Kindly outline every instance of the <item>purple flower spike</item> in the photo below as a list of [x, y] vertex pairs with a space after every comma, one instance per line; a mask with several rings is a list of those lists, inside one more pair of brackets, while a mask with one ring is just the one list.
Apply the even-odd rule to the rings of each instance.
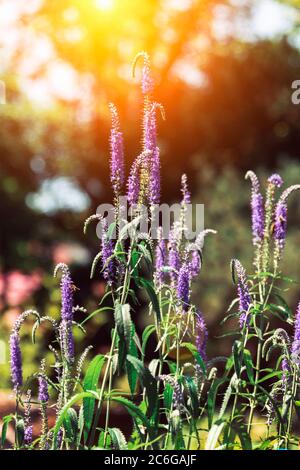
[[264, 203], [263, 198], [260, 192], [260, 188], [258, 179], [254, 172], [248, 171], [246, 174], [245, 178], [251, 180], [252, 187], [251, 196], [252, 225], [253, 243], [255, 245], [261, 242], [263, 238], [264, 232]]
[[103, 271], [103, 275], [110, 285], [115, 281], [116, 275], [116, 268], [114, 259], [108, 259], [114, 254], [114, 241], [108, 237], [108, 232], [107, 221], [103, 218], [102, 225], [102, 264], [104, 268]]
[[296, 313], [294, 331], [294, 336], [292, 346], [292, 357], [295, 363], [300, 364], [300, 303], [299, 301]]
[[207, 356], [206, 355], [206, 346], [208, 335], [207, 328], [203, 317], [201, 312], [198, 310], [196, 314], [196, 345], [198, 353], [199, 353], [203, 360], [206, 360]]
[[13, 331], [10, 337], [10, 353], [11, 373], [11, 377], [14, 389], [16, 391], [21, 387], [23, 383], [22, 368], [22, 358], [20, 346], [19, 336], [17, 332]]
[[240, 311], [239, 324], [241, 329], [247, 324], [248, 326], [250, 319], [248, 313], [249, 308], [251, 303], [251, 298], [247, 282], [247, 278], [245, 270], [239, 261], [235, 259], [232, 263], [234, 268], [236, 271], [238, 279], [237, 286], [239, 301], [239, 313]]
[[26, 426], [24, 430], [24, 444], [27, 445], [31, 445], [33, 437], [33, 426], [31, 425], [27, 426]]
[[140, 158], [138, 157], [134, 162], [131, 169], [127, 184], [127, 198], [129, 205], [136, 205], [138, 202], [139, 195], [140, 189]]
[[73, 283], [68, 269], [63, 272], [63, 273], [61, 281], [61, 287], [62, 303], [61, 316], [63, 320], [68, 321], [72, 321], [73, 319]]
[[160, 194], [161, 190], [160, 185], [160, 154], [159, 149], [157, 146], [153, 152], [151, 160], [150, 177], [149, 199], [150, 205], [159, 204], [160, 200]]
[[185, 262], [180, 269], [179, 271], [177, 285], [177, 296], [178, 300], [182, 303], [184, 312], [185, 311], [189, 310], [188, 309], [190, 297], [190, 271], [189, 267]]
[[274, 232], [274, 237], [276, 244], [280, 253], [283, 249], [285, 244], [287, 228], [287, 207], [286, 203], [283, 202], [279, 200], [279, 201], [276, 206], [275, 211]]
[[142, 58], [144, 62], [143, 64], [142, 75], [141, 87], [143, 95], [151, 94], [153, 91], [154, 86], [154, 82], [151, 71], [150, 64], [150, 59], [148, 53], [147, 53], [143, 51], [143, 52], [138, 53], [135, 58], [133, 65], [133, 77], [135, 74], [135, 70], [136, 64], [139, 58]]
[[271, 185], [272, 184], [278, 188], [280, 188], [282, 186], [283, 182], [283, 180], [279, 174], [272, 174], [268, 179], [268, 181]]
[[181, 178], [181, 191], [183, 196], [182, 203], [183, 204], [191, 204], [191, 196], [190, 192], [188, 188], [187, 182], [187, 178], [186, 174], [183, 174]]
[[44, 376], [42, 375], [41, 374], [38, 378], [39, 386], [38, 393], [38, 397], [39, 401], [45, 403], [49, 401], [48, 384]]
[[198, 276], [200, 272], [201, 268], [201, 257], [198, 250], [194, 250], [192, 253], [192, 258], [190, 262], [190, 273], [192, 278], [194, 278]]
[[119, 119], [118, 113], [116, 107], [112, 104], [109, 105], [112, 117], [112, 126], [110, 136], [110, 145], [111, 157], [110, 162], [111, 182], [116, 196], [119, 195], [125, 180], [124, 152], [123, 145], [123, 136], [120, 130]]

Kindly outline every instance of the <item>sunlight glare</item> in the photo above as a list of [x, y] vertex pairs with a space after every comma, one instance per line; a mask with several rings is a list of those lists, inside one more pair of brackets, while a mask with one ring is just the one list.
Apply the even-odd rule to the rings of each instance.
[[104, 10], [109, 10], [113, 8], [113, 0], [95, 0], [95, 4], [97, 8]]

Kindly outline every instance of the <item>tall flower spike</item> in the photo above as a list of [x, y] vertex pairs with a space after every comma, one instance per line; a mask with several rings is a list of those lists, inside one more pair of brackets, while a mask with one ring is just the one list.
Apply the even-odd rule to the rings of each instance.
[[108, 259], [114, 254], [114, 241], [108, 237], [108, 228], [106, 219], [102, 219], [102, 255], [103, 275], [110, 285], [114, 284], [116, 277], [116, 267], [114, 259]]
[[188, 310], [190, 298], [190, 270], [188, 264], [184, 263], [180, 269], [179, 271], [177, 285], [177, 296], [178, 300], [182, 303], [183, 310], [186, 311]]
[[198, 310], [196, 314], [195, 332], [196, 334], [196, 347], [198, 352], [204, 361], [205, 360], [207, 359], [206, 352], [206, 346], [208, 335], [208, 333], [206, 325], [202, 314], [200, 310]]
[[143, 65], [142, 74], [141, 87], [143, 95], [147, 95], [152, 93], [154, 88], [154, 81], [152, 76], [150, 64], [150, 60], [149, 56], [147, 52], [141, 51], [143, 52], [138, 53], [135, 58], [133, 64], [132, 70], [133, 72], [133, 76], [135, 76], [135, 70], [137, 62], [140, 58], [143, 58]]
[[275, 214], [273, 235], [274, 237], [276, 248], [275, 257], [275, 261], [280, 258], [282, 252], [284, 248], [285, 244], [287, 229], [287, 199], [290, 194], [296, 190], [300, 189], [300, 185], [293, 185], [288, 188], [283, 192], [278, 201], [275, 208]]
[[239, 260], [235, 259], [232, 261], [232, 265], [233, 273], [235, 269], [238, 278], [237, 282], [237, 286], [239, 301], [239, 314], [240, 312], [239, 320], [239, 324], [241, 329], [246, 325], [248, 325], [250, 320], [248, 313], [249, 308], [251, 303], [251, 298], [247, 282], [246, 272]]
[[259, 182], [257, 177], [253, 171], [248, 171], [245, 176], [246, 179], [250, 179], [252, 184], [251, 199], [252, 224], [253, 244], [255, 245], [259, 245], [263, 239], [264, 229], [264, 206], [262, 194], [260, 192], [260, 187]]
[[269, 267], [270, 251], [270, 241], [272, 226], [274, 219], [274, 203], [275, 189], [280, 187], [283, 183], [282, 178], [277, 174], [273, 174], [268, 178], [268, 182], [266, 194], [265, 207], [265, 215], [264, 234], [262, 250], [262, 265], [261, 267], [263, 272], [267, 272]]
[[54, 273], [55, 277], [59, 269], [62, 271], [62, 276], [60, 285], [61, 289], [61, 314], [60, 335], [62, 347], [65, 353], [67, 359], [71, 362], [74, 360], [74, 341], [72, 329], [73, 315], [73, 308], [74, 304], [73, 299], [73, 284], [68, 266], [62, 263], [61, 263], [56, 266]]
[[190, 273], [192, 278], [194, 278], [198, 276], [200, 272], [201, 268], [201, 256], [199, 251], [198, 250], [194, 250], [193, 252], [192, 250], [192, 258], [190, 262]]
[[11, 377], [13, 385], [15, 391], [19, 390], [23, 383], [22, 364], [22, 358], [20, 346], [20, 340], [18, 331], [13, 330], [10, 339], [10, 355], [11, 373]]
[[45, 376], [45, 360], [42, 360], [41, 365], [41, 373], [38, 377], [39, 388], [38, 389], [38, 398], [40, 402], [47, 403], [49, 400], [48, 384], [46, 379]]
[[111, 155], [110, 162], [111, 182], [116, 198], [120, 195], [121, 190], [125, 180], [124, 152], [123, 143], [123, 136], [120, 130], [119, 118], [118, 114], [117, 109], [114, 104], [110, 103], [109, 106], [111, 112], [112, 118], [112, 126], [110, 136], [110, 151]]
[[31, 391], [30, 388], [27, 392], [26, 396], [26, 400], [24, 403], [24, 410], [25, 408], [24, 417], [24, 444], [27, 446], [31, 445], [33, 436], [33, 427], [31, 423]]
[[188, 188], [187, 179], [187, 178], [186, 174], [183, 174], [181, 178], [181, 184], [182, 200], [182, 205], [191, 204], [191, 194]]
[[294, 336], [292, 344], [292, 358], [295, 363], [299, 365], [300, 363], [300, 302], [299, 302], [297, 307], [295, 319], [294, 332]]

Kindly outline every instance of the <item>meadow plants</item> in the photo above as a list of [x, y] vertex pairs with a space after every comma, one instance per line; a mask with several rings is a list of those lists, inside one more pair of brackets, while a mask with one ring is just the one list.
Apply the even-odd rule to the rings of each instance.
[[[164, 235], [163, 227], [159, 227], [156, 236], [140, 230], [141, 217], [155, 218], [154, 205], [160, 203], [160, 151], [157, 139], [157, 122], [158, 110], [164, 118], [163, 106], [153, 100], [154, 84], [148, 54], [138, 53], [133, 69], [142, 60], [141, 92], [143, 97], [142, 146], [126, 181], [123, 139], [117, 108], [111, 103], [110, 166], [115, 219], [110, 225], [102, 215], [94, 214], [86, 220], [84, 231], [94, 221], [101, 225], [100, 250], [92, 263], [91, 276], [102, 276], [106, 282], [106, 292], [97, 311], [88, 314], [84, 308], [75, 305], [75, 291], [69, 268], [61, 263], [55, 269], [55, 276], [60, 276], [61, 294], [61, 316], [59, 322], [34, 310], [25, 311], [17, 320], [10, 335], [11, 376], [16, 403], [15, 414], [3, 417], [2, 446], [9, 446], [6, 440], [7, 427], [13, 423], [15, 431], [14, 449], [70, 449], [220, 449], [224, 450], [292, 448], [298, 443], [293, 426], [295, 414], [299, 413], [300, 322], [300, 303], [295, 315], [284, 300], [284, 292], [292, 281], [281, 272], [281, 264], [286, 240], [288, 199], [300, 186], [293, 186], [282, 191], [283, 180], [276, 173], [268, 179], [264, 197], [257, 176], [250, 170], [245, 177], [250, 181], [253, 243], [253, 273], [247, 273], [240, 259], [231, 260], [232, 279], [236, 287], [236, 295], [222, 321], [235, 325], [234, 330], [226, 333], [232, 340], [232, 354], [228, 357], [208, 357], [207, 342], [212, 340], [206, 326], [205, 315], [191, 297], [194, 282], [201, 282], [204, 243], [206, 236], [217, 233], [212, 228], [201, 231], [192, 242], [186, 238], [187, 223], [186, 214], [191, 198], [186, 175], [182, 175], [180, 216], [173, 222], [168, 239]], [[53, 363], [48, 365], [42, 357], [39, 370], [24, 382], [22, 370], [22, 325], [30, 315], [34, 320], [32, 342], [41, 323], [48, 323], [54, 332], [49, 348], [53, 355]], [[78, 327], [84, 332], [84, 326], [93, 316], [110, 312], [112, 321], [110, 349], [106, 354], [92, 355], [90, 346], [78, 355], [74, 345], [73, 330]], [[125, 192], [132, 207], [131, 218], [125, 226], [119, 227], [120, 198]], [[146, 326], [140, 331], [137, 315], [141, 296], [147, 298]], [[111, 427], [111, 411], [114, 406], [124, 410], [124, 427]], [[40, 409], [40, 434], [33, 435], [32, 406]], [[117, 377], [126, 377], [128, 385], [123, 391], [115, 387]], [[56, 416], [54, 426], [49, 424], [49, 408], [55, 408]], [[264, 431], [256, 438], [254, 431], [258, 418]], [[81, 323], [75, 321], [78, 309], [86, 315]], [[36, 381], [38, 389], [37, 397], [33, 397], [32, 386]], [[84, 376], [81, 371], [88, 357], [90, 361]], [[294, 335], [289, 335], [290, 325], [294, 325]]]

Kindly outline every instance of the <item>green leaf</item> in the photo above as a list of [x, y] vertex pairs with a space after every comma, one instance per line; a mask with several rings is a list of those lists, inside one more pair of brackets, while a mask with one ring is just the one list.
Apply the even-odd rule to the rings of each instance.
[[207, 441], [206, 440], [205, 450], [214, 450], [220, 436], [226, 423], [224, 420], [217, 420], [211, 428], [208, 434]]
[[142, 285], [146, 290], [152, 303], [154, 311], [155, 311], [157, 320], [160, 324], [161, 319], [161, 315], [159, 303], [158, 299], [153, 286], [153, 283], [144, 278], [140, 278], [139, 280]]
[[154, 325], [148, 325], [144, 330], [142, 337], [142, 351], [144, 355], [145, 353], [146, 347], [150, 336], [156, 331], [156, 326]]
[[19, 418], [17, 421], [16, 427], [17, 439], [18, 445], [21, 447], [23, 443], [24, 439], [25, 425], [24, 420], [23, 418]]
[[67, 411], [66, 416], [64, 420], [63, 425], [66, 431], [66, 436], [69, 441], [72, 442], [76, 441], [78, 430], [78, 419], [76, 411], [72, 408], [69, 408]]
[[153, 432], [149, 420], [139, 407], [129, 400], [123, 397], [118, 397], [112, 396], [110, 399], [111, 402], [115, 402], [124, 406], [133, 418], [138, 420], [146, 427], [149, 432]]
[[59, 431], [63, 424], [69, 409], [70, 408], [77, 402], [82, 400], [86, 398], [99, 399], [98, 393], [91, 391], [87, 392], [82, 392], [75, 395], [64, 405], [60, 412], [53, 430], [53, 443], [52, 448], [53, 450], [57, 449], [57, 436]]
[[195, 345], [191, 343], [187, 342], [184, 342], [180, 345], [184, 348], [188, 349], [191, 353], [200, 367], [201, 367], [203, 373], [206, 374], [206, 366], [204, 362]]
[[[134, 395], [136, 391], [136, 387], [137, 383], [138, 373], [136, 369], [128, 359], [126, 359], [126, 369], [128, 382], [132, 396]], [[135, 340], [134, 339], [135, 332], [135, 328], [133, 324], [132, 325], [132, 335], [129, 350], [129, 355], [133, 357], [138, 358], [138, 351]]]
[[235, 372], [236, 372], [238, 378], [240, 375], [241, 370], [240, 357], [239, 350], [241, 345], [240, 341], [236, 340], [235, 340], [233, 344], [233, 349], [232, 351], [233, 355]]
[[119, 369], [122, 370], [126, 356], [130, 350], [132, 335], [132, 323], [130, 313], [130, 308], [129, 304], [122, 305], [117, 302], [115, 306], [114, 314], [117, 331], [119, 338]]
[[127, 360], [134, 366], [138, 373], [139, 378], [142, 386], [146, 389], [146, 393], [148, 401], [149, 415], [152, 416], [157, 413], [158, 401], [157, 383], [155, 379], [150, 372], [148, 368], [146, 368], [140, 360], [128, 354]]
[[173, 389], [171, 385], [167, 383], [166, 383], [163, 395], [164, 399], [164, 406], [168, 412], [171, 408], [172, 404], [173, 393]]
[[124, 450], [127, 449], [127, 444], [125, 436], [119, 428], [108, 428], [108, 431], [111, 437], [112, 444], [114, 449], [120, 450]]
[[213, 420], [215, 413], [215, 409], [216, 397], [219, 386], [226, 381], [223, 379], [215, 379], [212, 384], [208, 393], [207, 406], [208, 419], [208, 423], [209, 429], [212, 425]]
[[195, 419], [199, 416], [200, 406], [198, 396], [198, 392], [194, 379], [191, 377], [184, 377], [184, 378], [187, 388], [188, 395], [190, 399], [192, 415], [193, 419]]
[[14, 416], [12, 415], [8, 415], [4, 417], [3, 417], [2, 421], [3, 421], [1, 437], [1, 447], [3, 448], [5, 443], [7, 431], [8, 425], [13, 419], [14, 421]]
[[[99, 379], [103, 366], [105, 362], [105, 356], [99, 354], [93, 358], [87, 370], [83, 383], [83, 387], [85, 391], [96, 391]], [[84, 425], [84, 442], [86, 442], [92, 423], [94, 414], [95, 400], [92, 396], [87, 396], [89, 397], [84, 398], [83, 403]]]
[[246, 368], [246, 371], [251, 384], [254, 384], [254, 375], [253, 368], [254, 368], [252, 359], [250, 351], [248, 349], [244, 349], [243, 355], [244, 353], [244, 360]]

